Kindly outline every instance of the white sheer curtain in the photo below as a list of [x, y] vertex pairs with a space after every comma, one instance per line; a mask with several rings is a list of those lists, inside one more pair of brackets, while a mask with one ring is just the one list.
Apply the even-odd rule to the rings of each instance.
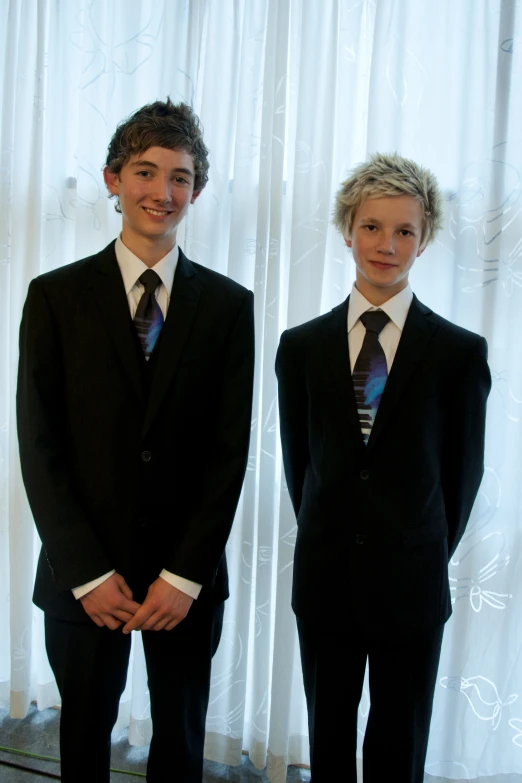
[[[348, 169], [374, 151], [396, 150], [434, 169], [446, 194], [446, 224], [440, 239], [419, 260], [411, 278], [418, 297], [443, 315], [488, 337], [494, 383], [489, 406], [486, 474], [467, 533], [450, 566], [456, 611], [447, 628], [437, 688], [427, 770], [433, 777], [470, 779], [522, 771], [522, 489], [522, 186], [522, 7], [514, 0], [116, 0], [0, 0], [0, 373], [0, 702], [21, 718], [34, 697], [42, 709], [59, 701], [44, 652], [41, 614], [31, 606], [33, 567], [38, 546], [20, 478], [14, 412], [18, 323], [30, 278], [102, 248], [118, 232], [119, 222], [100, 179], [106, 146], [117, 122], [142, 104], [167, 95], [191, 103], [202, 120], [212, 156], [210, 182], [187, 221], [181, 241], [188, 256], [253, 288], [256, 296], [257, 368], [249, 468], [229, 548], [232, 596], [227, 605], [224, 635], [214, 666], [208, 724], [207, 757], [237, 765], [243, 747], [274, 783], [284, 782], [287, 762], [308, 762], [306, 716], [293, 617], [289, 605], [295, 524], [281, 468], [273, 361], [280, 331], [325, 311], [345, 298], [353, 278], [352, 264], [330, 223], [333, 194]], [[131, 744], [145, 744], [151, 734], [142, 652], [137, 642], [117, 726], [128, 725]], [[366, 691], [361, 708], [361, 730], [368, 707]]]

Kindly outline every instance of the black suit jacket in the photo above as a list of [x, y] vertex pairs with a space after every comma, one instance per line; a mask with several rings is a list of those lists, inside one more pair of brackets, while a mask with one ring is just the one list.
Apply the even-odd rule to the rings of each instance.
[[414, 296], [367, 447], [362, 440], [352, 383], [347, 334], [348, 300], [327, 314], [283, 333], [276, 362], [283, 457], [288, 488], [297, 518], [298, 528], [294, 563], [293, 608], [301, 619], [341, 622], [354, 616], [369, 629], [431, 628], [447, 620], [451, 611], [447, 564], [463, 533], [482, 478], [486, 401], [491, 387], [486, 340], [439, 317]]
[[30, 285], [21, 324], [17, 411], [22, 474], [42, 545], [33, 599], [42, 609], [64, 619], [89, 619], [70, 591], [114, 568], [125, 577], [139, 601], [163, 568], [204, 585], [199, 600], [221, 601], [229, 595], [224, 550], [240, 493], [246, 465], [250, 430], [254, 353], [253, 330], [253, 294], [236, 283], [189, 260], [180, 252], [166, 320], [149, 365], [145, 363], [130, 314], [113, 242], [100, 253], [36, 278]]

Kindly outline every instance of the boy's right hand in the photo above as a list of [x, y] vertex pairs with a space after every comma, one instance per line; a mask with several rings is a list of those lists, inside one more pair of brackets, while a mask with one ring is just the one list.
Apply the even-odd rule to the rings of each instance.
[[127, 623], [134, 615], [136, 611], [140, 608], [140, 604], [132, 600], [132, 593], [123, 576], [115, 573], [80, 599], [84, 609], [91, 619], [100, 627], [105, 626], [112, 630], [116, 629]]

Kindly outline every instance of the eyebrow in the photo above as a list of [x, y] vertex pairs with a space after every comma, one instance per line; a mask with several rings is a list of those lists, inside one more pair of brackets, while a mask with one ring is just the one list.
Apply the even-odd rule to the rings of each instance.
[[[368, 217], [363, 217], [359, 218], [359, 222], [371, 222], [379, 225], [383, 224], [379, 220], [370, 216], [366, 216]], [[396, 224], [398, 225], [395, 227], [415, 229], [418, 228], [413, 224], [409, 222], [404, 222], [404, 223]]]
[[[144, 160], [139, 160], [130, 164], [134, 167], [142, 167], [144, 166], [158, 170], [159, 168], [155, 163], [150, 161]], [[192, 170], [182, 167], [172, 169], [172, 172], [186, 175], [194, 178], [195, 174]]]

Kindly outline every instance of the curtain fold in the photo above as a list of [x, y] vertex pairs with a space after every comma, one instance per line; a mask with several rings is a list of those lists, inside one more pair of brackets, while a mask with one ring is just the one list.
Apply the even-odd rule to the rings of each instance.
[[[141, 0], [4, 0], [0, 5], [0, 168], [0, 704], [22, 718], [33, 698], [41, 709], [58, 702], [58, 694], [44, 651], [42, 614], [30, 604], [38, 545], [21, 480], [14, 411], [18, 327], [28, 283], [34, 276], [99, 250], [118, 234], [121, 220], [108, 199], [101, 175], [108, 142], [118, 122], [144, 103], [167, 96], [190, 103], [201, 118], [211, 157], [210, 180], [178, 236], [188, 256], [254, 290], [257, 358], [251, 444], [245, 484], [228, 548], [231, 588], [222, 641], [214, 661], [207, 729], [206, 757], [237, 765], [245, 748], [258, 768], [266, 765], [271, 783], [284, 783], [288, 763], [308, 763], [307, 724], [296, 632], [290, 598], [296, 524], [282, 472], [274, 363], [280, 331], [327, 311], [347, 296], [355, 273], [344, 242], [330, 224], [335, 192], [351, 167], [375, 151], [397, 151], [433, 169], [445, 196], [445, 224], [440, 236], [416, 263], [411, 278], [416, 295], [438, 313], [488, 338], [493, 385], [488, 412], [485, 476], [466, 534], [449, 567], [455, 612], [446, 630], [437, 686], [427, 765], [429, 775], [449, 780], [517, 773], [522, 769], [522, 486], [522, 366], [519, 336], [522, 330], [522, 90], [522, 8], [515, 0]], [[152, 729], [140, 636], [134, 638], [130, 670], [116, 730], [128, 727], [131, 744], [146, 745]], [[360, 737], [368, 710], [367, 687], [360, 708]]]

